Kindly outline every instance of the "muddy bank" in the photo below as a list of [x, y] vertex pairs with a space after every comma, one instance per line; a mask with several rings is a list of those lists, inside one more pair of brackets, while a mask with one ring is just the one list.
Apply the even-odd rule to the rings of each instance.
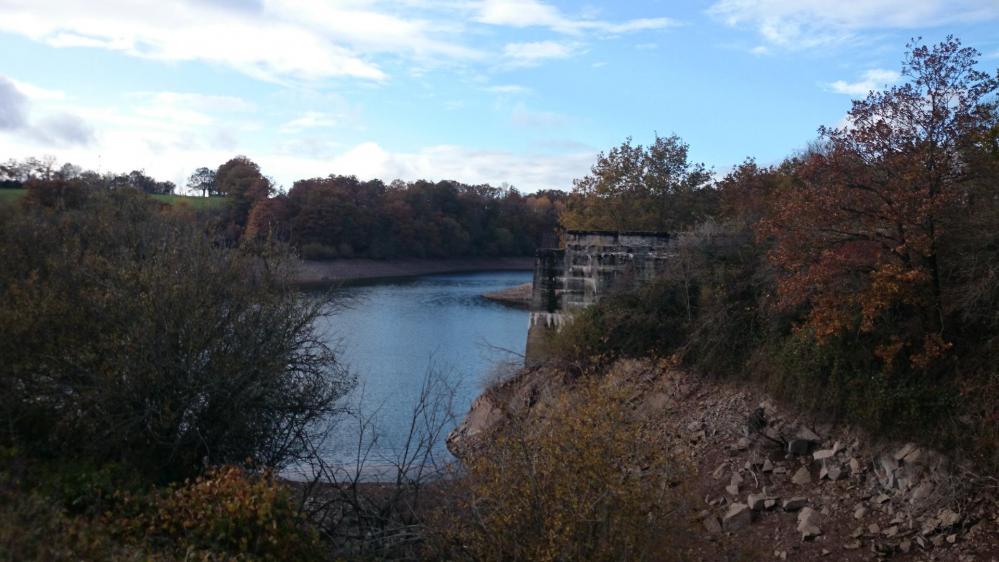
[[345, 259], [326, 261], [314, 261], [304, 260], [299, 262], [295, 275], [295, 282], [301, 285], [314, 286], [353, 281], [417, 276], [435, 274], [486, 271], [528, 271], [533, 269], [534, 259], [530, 257], [507, 257], [503, 258], [422, 259], [373, 260], [369, 259]]
[[529, 308], [532, 292], [532, 283], [527, 283], [497, 291], [485, 293], [482, 296], [487, 299], [513, 307], [526, 309]]

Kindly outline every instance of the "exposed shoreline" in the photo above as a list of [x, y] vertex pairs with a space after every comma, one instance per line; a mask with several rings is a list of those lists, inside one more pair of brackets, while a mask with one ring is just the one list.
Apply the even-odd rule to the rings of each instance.
[[532, 283], [527, 283], [496, 291], [483, 294], [482, 296], [489, 300], [513, 307], [526, 309], [529, 308], [532, 294]]
[[418, 259], [402, 259], [384, 260], [362, 259], [342, 259], [326, 261], [317, 261], [303, 260], [299, 262], [295, 275], [295, 282], [300, 285], [309, 286], [320, 286], [338, 283], [383, 279], [400, 278], [434, 274], [491, 271], [531, 271], [534, 266], [534, 257], [501, 257], [497, 258]]

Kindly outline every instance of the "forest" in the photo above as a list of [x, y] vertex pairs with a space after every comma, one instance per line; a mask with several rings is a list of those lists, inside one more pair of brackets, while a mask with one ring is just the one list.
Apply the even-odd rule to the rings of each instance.
[[68, 164], [57, 167], [53, 158], [12, 160], [0, 165], [0, 194], [27, 191], [34, 198], [47, 198], [56, 193], [67, 200], [78, 199], [96, 191], [133, 190], [158, 197], [162, 201], [182, 201], [195, 208], [214, 210], [209, 222], [231, 244], [272, 241], [291, 245], [304, 259], [369, 258], [375, 259], [522, 256], [531, 256], [540, 244], [554, 244], [559, 212], [568, 196], [564, 191], [548, 190], [526, 195], [513, 188], [465, 184], [455, 181], [362, 181], [355, 177], [335, 175], [296, 181], [286, 193], [279, 191], [253, 160], [238, 155], [214, 169], [198, 168], [187, 181], [189, 190], [204, 197], [165, 198], [176, 191], [173, 183], [156, 181], [139, 169], [125, 174], [99, 174]]

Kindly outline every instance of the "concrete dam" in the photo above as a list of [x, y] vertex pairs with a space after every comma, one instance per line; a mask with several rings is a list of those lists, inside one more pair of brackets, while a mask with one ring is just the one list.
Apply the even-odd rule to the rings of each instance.
[[664, 271], [675, 254], [673, 247], [673, 235], [666, 233], [569, 230], [565, 233], [564, 248], [537, 250], [530, 307], [530, 325], [525, 356], [528, 363], [541, 359], [544, 338], [548, 331], [558, 330], [572, 313], [598, 302], [601, 296], [617, 290], [626, 290], [651, 280]]

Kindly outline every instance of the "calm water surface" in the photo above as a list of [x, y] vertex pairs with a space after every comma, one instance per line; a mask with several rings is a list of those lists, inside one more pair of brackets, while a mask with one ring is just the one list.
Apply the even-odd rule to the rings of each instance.
[[[523, 360], [502, 349], [523, 353], [528, 329], [528, 312], [488, 301], [480, 296], [484, 293], [530, 282], [531, 272], [506, 272], [435, 275], [344, 287], [335, 292], [341, 308], [336, 314], [322, 320], [321, 326], [340, 358], [358, 377], [359, 387], [352, 405], [373, 416], [379, 435], [371, 450], [371, 464], [376, 465], [398, 457], [408, 436], [413, 407], [424, 383], [428, 368], [443, 372], [456, 388], [452, 407], [460, 419], [498, 368], [510, 363], [518, 364]], [[348, 422], [341, 425], [326, 445], [327, 455], [335, 460], [348, 460], [350, 444], [357, 442], [357, 426]], [[440, 453], [445, 454], [442, 441], [435, 444]]]

